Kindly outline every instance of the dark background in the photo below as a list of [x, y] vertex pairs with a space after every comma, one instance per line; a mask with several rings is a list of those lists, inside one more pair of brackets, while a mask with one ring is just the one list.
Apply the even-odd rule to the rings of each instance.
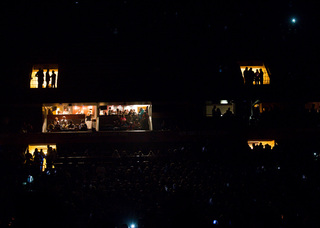
[[[281, 87], [287, 85], [298, 87], [301, 93], [313, 91], [319, 82], [318, 70], [319, 34], [319, 18], [317, 5], [300, 1], [239, 1], [223, 0], [215, 1], [114, 1], [91, 0], [67, 1], [18, 1], [1, 2], [2, 39], [3, 69], [1, 76], [3, 89], [15, 88], [15, 93], [28, 86], [28, 76], [32, 65], [39, 63], [59, 63], [60, 84], [71, 91], [85, 91], [89, 94], [95, 91], [126, 96], [131, 95], [142, 96], [153, 93], [154, 99], [161, 98], [167, 94], [183, 97], [187, 95], [194, 97], [202, 93], [221, 92], [232, 90], [242, 83], [237, 62], [241, 60], [261, 60], [270, 68], [272, 83]], [[223, 69], [224, 75], [219, 74], [219, 69]], [[291, 22], [291, 18], [296, 18], [296, 23]]]

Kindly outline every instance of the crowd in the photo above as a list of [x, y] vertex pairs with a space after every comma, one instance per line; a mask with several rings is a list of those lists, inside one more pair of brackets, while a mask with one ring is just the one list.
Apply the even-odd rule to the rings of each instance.
[[[50, 71], [48, 68], [47, 71], [44, 75], [43, 69], [41, 67], [38, 72], [35, 75], [35, 77], [37, 77], [38, 84], [38, 88], [56, 88], [56, 74], [54, 70], [53, 69], [50, 76]], [[45, 81], [45, 85], [44, 83]]]
[[55, 120], [48, 124], [48, 128], [47, 131], [49, 132], [68, 131], [86, 131], [89, 129], [85, 120], [82, 120], [81, 119], [80, 124], [73, 124], [75, 123], [71, 120], [67, 120], [65, 116], [64, 115], [60, 121], [58, 117], [55, 117]]
[[302, 108], [298, 109], [290, 108], [281, 108], [281, 106], [275, 105], [271, 107], [265, 107], [261, 113], [258, 107], [254, 108], [249, 122], [251, 126], [262, 127], [291, 127], [312, 128], [316, 128], [320, 126], [320, 111], [315, 108], [314, 105], [310, 108]]
[[315, 227], [319, 225], [317, 217], [320, 210], [317, 206], [320, 202], [319, 153], [309, 145], [286, 142], [274, 147], [257, 145], [252, 149], [244, 143], [207, 143], [162, 144], [144, 146], [136, 145], [117, 145], [109, 146], [105, 153], [101, 147], [88, 146], [84, 151], [88, 159], [76, 160], [77, 147], [72, 145], [60, 148], [53, 163], [55, 168], [48, 168], [42, 172], [36, 172], [32, 164], [27, 165], [24, 153], [12, 151], [2, 154], [10, 157], [1, 160], [6, 162], [6, 173], [1, 195], [3, 199], [1, 225], [10, 224], [11, 227], [121, 227], [121, 225], [134, 223], [136, 227], [210, 227], [214, 226], [227, 227], [290, 227], [294, 226]]
[[254, 85], [252, 84], [259, 85], [263, 85], [263, 73], [262, 69], [258, 70], [257, 68], [255, 72], [254, 72], [252, 68], [248, 69], [248, 67], [246, 67], [243, 73], [244, 81], [245, 81], [245, 85], [250, 86]]
[[133, 110], [132, 108], [129, 112], [129, 110], [126, 110], [122, 111], [118, 109], [113, 111], [113, 113], [110, 108], [107, 113], [106, 111], [104, 116], [100, 116], [100, 130], [104, 131], [105, 130], [148, 130], [150, 129], [149, 124], [149, 115], [148, 108], [144, 109], [140, 108], [138, 113]]

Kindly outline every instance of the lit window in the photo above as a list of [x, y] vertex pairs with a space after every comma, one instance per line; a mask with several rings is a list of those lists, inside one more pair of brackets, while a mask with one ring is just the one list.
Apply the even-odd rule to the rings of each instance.
[[[240, 64], [240, 67], [245, 84], [247, 84], [245, 77], [245, 72], [246, 68], [248, 70], [252, 69], [254, 76], [254, 77], [252, 80], [252, 84], [255, 85], [261, 84], [266, 85], [270, 84], [270, 73], [266, 67], [262, 62], [242, 62], [238, 64]], [[259, 74], [261, 70], [263, 74], [263, 76], [261, 80], [258, 80], [260, 79], [255, 80], [257, 71]]]
[[27, 149], [28, 149], [31, 154], [34, 155], [35, 148], [36, 150], [37, 148], [39, 152], [42, 148], [42, 150], [46, 156], [48, 148], [49, 145], [52, 149], [56, 149], [56, 145], [54, 144], [31, 144], [33, 145], [28, 145]]
[[230, 103], [226, 100], [220, 100], [220, 102], [219, 103], [207, 102], [205, 112], [205, 116], [208, 117], [213, 117], [217, 115], [217, 114], [221, 114], [219, 115], [222, 116], [228, 112], [232, 112], [230, 113], [234, 114], [234, 104], [230, 102]]
[[99, 131], [120, 130], [152, 130], [152, 106], [150, 102], [127, 102], [122, 104], [110, 102], [104, 102], [99, 104]]
[[258, 146], [259, 146], [261, 142], [261, 144], [263, 147], [264, 149], [266, 145], [268, 145], [272, 148], [276, 145], [275, 140], [250, 140], [249, 139], [248, 144], [251, 149], [253, 149], [253, 145]]
[[54, 132], [77, 131], [85, 131], [89, 130], [96, 129], [97, 106], [93, 103], [76, 103], [72, 104], [68, 103], [53, 103], [49, 104], [44, 104], [42, 109], [43, 113], [43, 120], [42, 132]]
[[38, 64], [33, 66], [30, 79], [30, 88], [57, 88], [58, 82], [58, 65], [54, 64]]
[[[41, 149], [45, 156], [47, 156], [48, 151], [49, 147], [51, 150], [56, 150], [56, 144], [33, 144], [28, 146], [25, 152], [26, 154], [28, 150], [33, 157], [34, 155], [34, 153], [36, 149], [37, 149], [40, 153]], [[47, 166], [47, 164], [46, 157], [45, 157], [44, 157], [42, 162], [41, 169], [42, 172], [46, 170]], [[54, 166], [51, 167], [54, 168]]]

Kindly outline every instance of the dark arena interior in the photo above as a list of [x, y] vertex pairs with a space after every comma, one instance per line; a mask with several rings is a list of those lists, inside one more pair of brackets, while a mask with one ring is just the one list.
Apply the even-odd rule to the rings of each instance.
[[288, 227], [317, 225], [319, 182], [319, 152], [303, 143], [284, 143], [271, 147], [256, 146], [253, 150], [243, 141], [232, 143], [228, 140], [210, 141], [201, 143], [189, 142], [106, 144], [73, 144], [61, 145], [57, 154], [46, 153], [45, 160], [39, 155], [27, 156], [22, 147], [1, 148], [2, 162], [2, 186], [1, 190], [2, 224], [15, 227], [121, 227], [124, 223], [131, 227], [210, 227], [214, 226], [225, 227]]
[[320, 21], [317, 7], [300, 0], [268, 1], [264, 2], [247, 0], [188, 1], [76, 0], [27, 1], [18, 0], [0, 2], [2, 29], [2, 50], [0, 92], [1, 101], [0, 124], [0, 227], [140, 228], [159, 227], [320, 227], [320, 112], [319, 73], [317, 66], [319, 59], [319, 33], [315, 31]]

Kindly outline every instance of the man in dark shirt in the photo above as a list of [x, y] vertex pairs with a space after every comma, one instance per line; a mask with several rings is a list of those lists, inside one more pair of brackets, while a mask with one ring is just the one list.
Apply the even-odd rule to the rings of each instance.
[[38, 78], [38, 88], [42, 88], [42, 87], [44, 80], [44, 74], [42, 69], [40, 68], [38, 72], [37, 72], [35, 76]]
[[51, 88], [56, 88], [56, 75], [53, 69], [51, 76]]

